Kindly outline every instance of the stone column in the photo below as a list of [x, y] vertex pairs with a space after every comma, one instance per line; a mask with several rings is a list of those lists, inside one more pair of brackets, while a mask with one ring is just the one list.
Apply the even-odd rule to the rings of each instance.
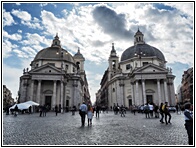
[[72, 106], [71, 107], [75, 106], [73, 105], [77, 106], [77, 104], [75, 104], [75, 103], [77, 99], [77, 93], [78, 81], [76, 80], [74, 80], [73, 85], [73, 92], [72, 105], [71, 103]]
[[30, 100], [33, 101], [33, 97], [34, 85], [34, 80], [31, 80], [31, 89]]
[[134, 105], [139, 105], [139, 93], [138, 80], [136, 80], [136, 93], [135, 97], [136, 95], [135, 100], [136, 104]]
[[168, 102], [168, 106], [169, 106], [168, 97], [168, 92], [167, 81], [168, 80], [164, 79], [164, 87], [165, 97], [165, 101]]
[[54, 80], [53, 83], [54, 81], [53, 86], [53, 94], [52, 98], [53, 102], [52, 106], [54, 109], [55, 105], [57, 105], [56, 102], [56, 82], [58, 81]]
[[41, 105], [41, 97], [40, 99], [41, 95], [40, 92], [41, 94], [41, 80], [38, 80], [38, 84], [37, 93], [37, 100], [40, 105]]
[[60, 99], [61, 101], [60, 100], [61, 104], [61, 113], [63, 113], [63, 81], [61, 81], [61, 90]]
[[66, 87], [67, 83], [65, 81], [64, 90], [64, 107], [68, 106], [67, 105], [66, 102], [67, 98], [66, 95], [67, 97], [66, 91]]
[[159, 106], [162, 101], [161, 96], [160, 82], [160, 79], [157, 79], [157, 85], [158, 99], [158, 104]]
[[135, 98], [134, 83], [131, 82], [132, 95], [132, 99], [131, 97], [132, 101], [132, 105], [136, 103]]
[[142, 100], [143, 101], [142, 104], [145, 104], [146, 99], [146, 95], [145, 90], [146, 90], [145, 85], [145, 80], [142, 80], [142, 89], [143, 93], [142, 91], [143, 96], [141, 97], [143, 97]]

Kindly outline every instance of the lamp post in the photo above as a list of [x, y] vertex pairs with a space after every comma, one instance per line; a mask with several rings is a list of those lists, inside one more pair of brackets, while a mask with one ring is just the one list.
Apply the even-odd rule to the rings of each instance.
[[[141, 62], [142, 55], [143, 56], [145, 56], [145, 53], [142, 52], [140, 48], [139, 49], [138, 53], [136, 52], [135, 51], [135, 56], [137, 56], [139, 58], [140, 62], [140, 67], [142, 67]], [[141, 72], [141, 83], [142, 95], [143, 105], [144, 103], [144, 99], [143, 92], [142, 79], [142, 69]]]

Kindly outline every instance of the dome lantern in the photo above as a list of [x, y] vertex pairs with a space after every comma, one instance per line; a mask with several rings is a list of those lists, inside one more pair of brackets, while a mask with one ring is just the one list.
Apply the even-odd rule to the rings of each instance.
[[142, 32], [141, 33], [138, 27], [138, 30], [134, 36], [134, 45], [140, 44], [144, 44], [145, 43], [143, 37], [144, 36]]
[[51, 46], [52, 47], [61, 47], [60, 42], [58, 35], [58, 33], [57, 33], [53, 40], [53, 42]]

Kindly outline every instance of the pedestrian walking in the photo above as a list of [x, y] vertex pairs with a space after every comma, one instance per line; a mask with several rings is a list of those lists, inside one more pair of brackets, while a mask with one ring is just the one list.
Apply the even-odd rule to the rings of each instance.
[[185, 124], [184, 124], [185, 126], [186, 131], [187, 129], [188, 139], [188, 143], [189, 145], [193, 145], [193, 108], [192, 104], [188, 103], [189, 104], [185, 104], [184, 108], [185, 108], [184, 114], [185, 120]]
[[159, 116], [158, 109], [159, 109], [158, 105], [155, 104], [154, 106], [155, 118], [159, 118]]
[[85, 117], [87, 113], [87, 107], [84, 101], [83, 104], [82, 103], [79, 109], [79, 113], [81, 117], [81, 122], [83, 127], [85, 124]]
[[45, 104], [43, 107], [43, 116], [46, 116], [47, 108], [47, 106]]
[[165, 123], [163, 121], [164, 115], [164, 111], [162, 110], [163, 104], [164, 103], [161, 103], [159, 108], [159, 112], [161, 116], [160, 122], [163, 123]]
[[149, 114], [150, 108], [149, 110], [149, 106], [147, 102], [144, 106], [144, 111], [146, 118], [150, 118]]
[[75, 115], [76, 107], [77, 106], [73, 106], [71, 110], [72, 111], [72, 115]]
[[29, 109], [29, 114], [33, 113], [32, 112], [32, 106], [30, 106]]
[[150, 103], [149, 106], [151, 119], [153, 116], [153, 109], [154, 111], [153, 103]]
[[58, 111], [58, 106], [56, 104], [55, 108], [55, 112], [57, 117]]
[[93, 113], [94, 112], [92, 106], [90, 105], [88, 105], [87, 117], [88, 119], [88, 127], [90, 125], [91, 127], [92, 123]]
[[120, 107], [121, 117], [125, 117], [125, 107], [123, 105]]
[[97, 105], [95, 109], [96, 109], [96, 119], [98, 117], [99, 118], [100, 107]]
[[137, 109], [137, 106], [135, 105], [132, 106], [132, 111], [134, 114], [134, 116]]
[[15, 112], [14, 116], [17, 117], [18, 111], [18, 106], [16, 104], [15, 109], [14, 107]]
[[[171, 115], [168, 108], [168, 102], [165, 102], [165, 106], [164, 104], [162, 108], [163, 109], [165, 116], [165, 120], [166, 126], [168, 123], [171, 124]], [[168, 115], [169, 119], [167, 121], [167, 117]]]
[[41, 105], [39, 106], [40, 118], [42, 116], [43, 108], [43, 106]]

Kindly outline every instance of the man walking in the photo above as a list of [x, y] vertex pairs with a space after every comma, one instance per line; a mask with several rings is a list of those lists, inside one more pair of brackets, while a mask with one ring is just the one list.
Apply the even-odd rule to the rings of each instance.
[[193, 145], [193, 108], [192, 104], [188, 103], [185, 105], [184, 118], [185, 118], [185, 122], [184, 126], [185, 124], [185, 129], [187, 130], [188, 138], [188, 143], [189, 145]]
[[96, 106], [96, 117], [100, 118], [99, 117], [100, 107], [98, 106]]
[[[163, 110], [165, 114], [165, 120], [166, 126], [169, 122], [171, 125], [170, 119], [171, 121], [171, 115], [168, 108], [168, 102], [165, 102], [165, 105], [163, 106]], [[167, 115], [169, 118], [167, 122]]]
[[82, 126], [86, 125], [85, 124], [85, 118], [87, 111], [87, 107], [85, 103], [84, 101], [83, 104], [82, 103], [79, 109], [79, 113], [81, 117]]

